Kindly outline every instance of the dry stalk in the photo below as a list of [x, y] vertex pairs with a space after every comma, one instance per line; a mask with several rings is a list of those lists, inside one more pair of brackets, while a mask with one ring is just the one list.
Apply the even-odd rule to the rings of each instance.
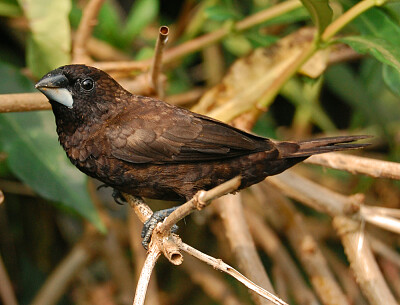
[[269, 300], [275, 304], [288, 304], [268, 291], [252, 282], [235, 269], [222, 261], [222, 260], [214, 258], [205, 254], [190, 246], [180, 241], [178, 244], [179, 248], [187, 253], [204, 262], [210, 265], [215, 269], [219, 270], [226, 273], [230, 275], [243, 284], [248, 288], [268, 300]]
[[[390, 305], [394, 305], [398, 304], [395, 300], [386, 283], [373, 255], [369, 245], [368, 239], [365, 235], [360, 226], [359, 222], [355, 221], [343, 216], [336, 216], [333, 220], [333, 224], [341, 238], [345, 251], [355, 275], [356, 279], [364, 294], [372, 305], [379, 305], [383, 304]], [[360, 236], [364, 236], [361, 241]]]
[[[12, 284], [8, 275], [1, 256], [0, 254], [0, 284], [1, 282], [0, 289], [0, 299], [2, 300], [4, 305], [18, 305], [18, 303], [15, 295], [13, 289]], [[0, 202], [1, 204], [1, 199]]]
[[42, 110], [50, 110], [51, 106], [47, 99], [43, 94], [39, 93], [21, 93], [17, 94], [0, 94], [0, 113], [15, 112], [31, 111]]
[[[244, 215], [240, 194], [237, 195], [229, 195], [219, 199], [216, 208], [222, 221], [230, 246], [240, 268], [248, 278], [258, 283], [273, 293], [273, 288], [266, 272], [257, 252], [247, 224]], [[259, 295], [252, 293], [252, 297], [256, 304], [266, 304], [266, 300], [260, 298]]]
[[73, 43], [72, 62], [75, 63], [85, 63], [90, 61], [87, 52], [87, 45], [93, 29], [97, 22], [97, 16], [104, 1], [105, 0], [91, 0], [86, 6], [83, 11], [82, 17], [75, 36], [74, 45]]
[[168, 41], [169, 29], [167, 26], [161, 26], [159, 29], [159, 35], [156, 43], [155, 50], [155, 55], [153, 56], [153, 60], [150, 72], [151, 85], [154, 91], [159, 98], [164, 98], [164, 91], [160, 77], [161, 70], [162, 64], [162, 57], [164, 49]]
[[266, 224], [258, 214], [247, 209], [245, 211], [248, 224], [257, 244], [272, 258], [276, 266], [280, 269], [284, 276], [285, 280], [290, 288], [294, 298], [299, 305], [314, 305], [319, 304], [316, 297], [310, 288], [308, 287], [296, 265], [276, 235]]
[[357, 156], [340, 153], [330, 153], [328, 154], [321, 154], [312, 156], [305, 161], [307, 163], [315, 164], [341, 170], [347, 171], [354, 174], [364, 174], [375, 178], [379, 178], [400, 179], [400, 163], [379, 160]]
[[85, 240], [75, 245], [74, 247], [58, 266], [54, 272], [50, 275], [35, 297], [31, 304], [34, 305], [49, 305], [56, 304], [73, 278], [90, 260], [94, 255], [87, 245], [95, 241], [88, 238]]

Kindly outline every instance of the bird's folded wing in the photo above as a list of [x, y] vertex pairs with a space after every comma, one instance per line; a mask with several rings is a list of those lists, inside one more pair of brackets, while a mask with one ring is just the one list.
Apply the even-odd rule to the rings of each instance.
[[[116, 158], [133, 163], [164, 163], [195, 162], [223, 159], [247, 154], [260, 151], [271, 151], [271, 157], [277, 155], [275, 144], [266, 139], [252, 135], [215, 120], [191, 112], [183, 109], [171, 109], [167, 108], [157, 112], [156, 116], [128, 116], [120, 118], [119, 126], [110, 125], [109, 140], [112, 146], [112, 155]], [[173, 110], [173, 116], [168, 114]]]

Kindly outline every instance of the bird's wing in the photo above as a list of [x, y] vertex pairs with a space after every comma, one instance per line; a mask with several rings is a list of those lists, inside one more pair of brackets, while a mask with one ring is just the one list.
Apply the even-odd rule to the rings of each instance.
[[135, 109], [128, 109], [107, 125], [108, 129], [106, 133], [111, 146], [111, 154], [118, 159], [133, 163], [163, 163], [196, 162], [222, 159], [262, 151], [270, 151], [272, 157], [278, 154], [275, 144], [270, 140], [252, 135], [210, 118], [183, 109], [168, 105], [161, 101], [147, 100], [142, 107], [136, 103]]

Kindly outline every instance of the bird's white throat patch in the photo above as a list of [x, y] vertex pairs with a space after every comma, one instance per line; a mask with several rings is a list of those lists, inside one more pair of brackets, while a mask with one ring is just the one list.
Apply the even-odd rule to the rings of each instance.
[[51, 100], [53, 100], [59, 103], [64, 105], [69, 108], [73, 108], [73, 99], [71, 94], [67, 89], [63, 88], [50, 88], [42, 87], [38, 89], [47, 97]]

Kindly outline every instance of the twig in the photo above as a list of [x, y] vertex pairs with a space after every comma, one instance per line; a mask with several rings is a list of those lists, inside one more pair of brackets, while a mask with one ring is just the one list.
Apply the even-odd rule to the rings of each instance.
[[387, 285], [375, 260], [369, 245], [368, 238], [364, 238], [362, 244], [360, 244], [360, 234], [364, 234], [364, 232], [360, 231], [360, 226], [358, 222], [342, 216], [338, 216], [333, 219], [333, 225], [340, 235], [345, 251], [355, 275], [356, 279], [368, 301], [373, 305], [379, 305], [383, 304], [388, 305], [394, 305], [398, 304], [395, 300]]
[[0, 297], [3, 302], [4, 305], [18, 305], [18, 303], [12, 287], [12, 284], [9, 278], [1, 256], [0, 254], [0, 284], [1, 282], [0, 289]]
[[390, 261], [394, 264], [400, 269], [400, 254], [395, 250], [391, 248], [385, 243], [369, 234], [368, 235], [369, 240], [370, 242], [372, 250], [373, 248], [374, 253], [379, 255]]
[[105, 0], [91, 0], [86, 6], [83, 11], [82, 17], [76, 33], [73, 47], [72, 62], [77, 63], [83, 63], [88, 61], [87, 48], [87, 44], [93, 29], [97, 22], [97, 16], [104, 1]]
[[161, 254], [161, 252], [157, 245], [151, 244], [143, 267], [141, 272], [137, 286], [134, 300], [132, 305], [143, 305], [145, 300], [146, 293], [152, 272], [157, 261]]
[[[146, 252], [141, 243], [140, 232], [142, 228], [141, 222], [140, 222], [131, 209], [128, 214], [128, 219], [129, 237], [132, 254], [132, 262], [136, 275], [136, 281], [138, 281], [141, 272], [140, 268], [143, 266], [146, 259]], [[147, 299], [146, 304], [153, 305], [160, 305], [159, 294], [157, 282], [156, 278], [152, 277], [150, 280], [147, 290]]]
[[162, 55], [165, 47], [168, 41], [169, 29], [167, 26], [161, 26], [159, 29], [159, 35], [156, 44], [155, 49], [155, 53], [153, 57], [153, 60], [150, 72], [151, 85], [156, 94], [160, 98], [164, 98], [164, 92], [162, 84], [160, 80], [160, 75], [162, 63]]
[[285, 221], [282, 226], [290, 242], [290, 243], [302, 265], [309, 277], [313, 287], [323, 304], [329, 305], [338, 304], [349, 304], [340, 286], [335, 279], [317, 243], [306, 229], [302, 217], [293, 206], [291, 202], [275, 190], [267, 185], [262, 185], [264, 192], [264, 198], [263, 202], [269, 206], [274, 206], [275, 210]]
[[[28, 196], [37, 196], [37, 194], [28, 186], [20, 182], [3, 179], [0, 179], [0, 187], [4, 192]], [[0, 202], [1, 204], [1, 199]]]
[[241, 178], [242, 177], [238, 176], [210, 190], [206, 191], [201, 191], [196, 194], [193, 198], [184, 204], [180, 206], [172, 213], [166, 218], [159, 228], [161, 234], [167, 234], [175, 223], [187, 216], [191, 213], [196, 210], [200, 210], [204, 208], [210, 204], [212, 200], [225, 194], [236, 191], [240, 184]]
[[305, 282], [296, 265], [276, 235], [264, 222], [259, 215], [246, 209], [246, 218], [256, 242], [274, 261], [274, 262], [283, 272], [288, 285], [291, 287], [291, 290], [296, 301], [300, 304], [307, 305], [305, 304], [314, 305], [319, 304], [315, 296]]
[[251, 290], [257, 292], [261, 296], [268, 300], [269, 300], [275, 304], [288, 304], [271, 293], [259, 286], [255, 284], [244, 276], [239, 272], [232, 267], [225, 263], [220, 259], [216, 259], [203, 253], [192, 247], [180, 241], [179, 240], [178, 245], [180, 249], [202, 261], [210, 265], [214, 268], [230, 275], [243, 284]]
[[89, 262], [93, 255], [88, 247], [87, 242], [93, 242], [93, 240], [87, 239], [86, 242], [81, 242], [77, 244], [58, 266], [54, 272], [48, 277], [45, 283], [35, 297], [31, 304], [34, 305], [51, 305], [56, 303], [64, 292], [75, 275]]
[[110, 226], [108, 233], [105, 238], [102, 244], [102, 251], [106, 259], [107, 264], [112, 275], [113, 280], [119, 289], [119, 298], [122, 304], [127, 304], [131, 301], [133, 296], [132, 287], [134, 287], [134, 281], [132, 277], [131, 269], [128, 261], [125, 256], [122, 248], [117, 239], [116, 233], [114, 229]]
[[[224, 28], [215, 31], [204, 35], [184, 43], [174, 48], [169, 49], [163, 56], [163, 62], [164, 64], [172, 62], [184, 56], [197, 51], [219, 41], [228, 35], [233, 31], [244, 31], [261, 23], [295, 9], [301, 6], [301, 2], [296, 0], [291, 0], [289, 1], [285, 1], [265, 10], [261, 11], [238, 22], [231, 30]], [[144, 70], [150, 66], [152, 60], [143, 60], [145, 61], [121, 62], [108, 62], [96, 63], [95, 66], [101, 69], [109, 71], [121, 71]]]
[[[235, 195], [228, 195], [218, 200], [219, 202], [215, 206], [220, 216], [232, 251], [240, 268], [247, 277], [256, 282], [261, 286], [270, 291], [274, 292], [270, 281], [264, 267], [258, 254], [245, 219], [241, 198], [241, 194]], [[260, 296], [254, 293], [251, 293], [252, 298], [256, 304], [265, 304], [265, 300], [260, 298]]]
[[376, 178], [381, 178], [400, 179], [400, 163], [385, 161], [339, 153], [331, 153], [327, 154], [323, 154], [317, 155], [312, 156], [305, 161], [307, 163], [316, 164], [336, 169], [343, 170], [347, 171], [354, 174], [364, 174]]
[[185, 261], [182, 265], [185, 270], [194, 282], [201, 286], [204, 291], [212, 298], [218, 303], [224, 305], [238, 305], [242, 304], [221, 276], [211, 270], [191, 256], [188, 255], [184, 257]]
[[2, 190], [0, 190], [0, 203], [1, 205], [4, 201], [5, 196], [4, 198], [4, 192], [3, 194]]
[[47, 99], [43, 94], [39, 93], [22, 93], [18, 94], [0, 94], [0, 113], [15, 112], [29, 111], [44, 110], [50, 110], [51, 106]]

